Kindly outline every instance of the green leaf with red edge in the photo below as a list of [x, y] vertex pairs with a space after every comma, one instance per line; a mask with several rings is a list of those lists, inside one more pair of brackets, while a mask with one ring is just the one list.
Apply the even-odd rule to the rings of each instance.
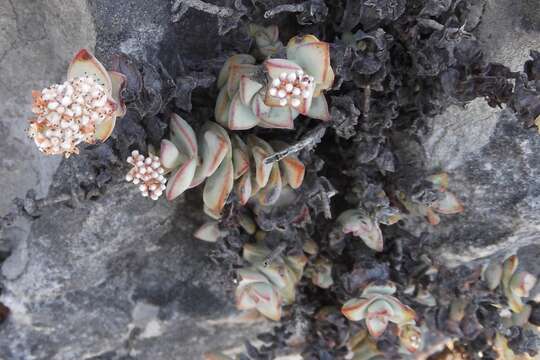
[[179, 168], [169, 179], [167, 183], [166, 194], [167, 199], [170, 201], [182, 194], [186, 189], [188, 189], [193, 179], [197, 165], [196, 159], [192, 158], [183, 163]]

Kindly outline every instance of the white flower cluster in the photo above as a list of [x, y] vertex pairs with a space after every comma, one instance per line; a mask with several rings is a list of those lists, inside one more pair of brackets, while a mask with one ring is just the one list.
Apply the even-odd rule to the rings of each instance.
[[140, 191], [144, 197], [149, 197], [153, 200], [157, 200], [162, 194], [166, 187], [165, 183], [167, 181], [164, 175], [165, 171], [158, 156], [152, 155], [145, 157], [135, 150], [126, 161], [134, 167], [127, 173], [125, 180], [139, 186]]
[[92, 77], [86, 76], [73, 79], [44, 89], [40, 92], [34, 92], [32, 111], [38, 116], [30, 120], [30, 126], [28, 130], [29, 137], [33, 138], [40, 151], [49, 155], [63, 154], [67, 157], [74, 153], [80, 152], [76, 146], [82, 142], [93, 143], [95, 139], [95, 127], [113, 114], [115, 110], [115, 103], [109, 97], [105, 89]]
[[314, 78], [306, 74], [301, 70], [288, 73], [284, 72], [280, 74], [279, 78], [273, 79], [269, 91], [269, 95], [280, 98], [279, 102], [280, 106], [290, 105], [296, 108], [302, 103], [302, 98], [307, 99], [311, 97], [313, 93], [314, 82]]

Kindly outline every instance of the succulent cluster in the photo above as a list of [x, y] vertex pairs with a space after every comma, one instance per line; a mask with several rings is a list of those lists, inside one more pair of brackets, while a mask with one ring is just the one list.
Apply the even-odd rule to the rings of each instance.
[[238, 270], [239, 282], [236, 291], [236, 305], [239, 310], [246, 310], [255, 309], [267, 318], [274, 320], [280, 320], [282, 312], [282, 306], [292, 304], [296, 295], [296, 286], [302, 277], [307, 260], [304, 254], [290, 255], [273, 254], [271, 250], [260, 244], [245, 244], [243, 248], [243, 258], [252, 266]]
[[116, 118], [124, 115], [126, 110], [121, 98], [120, 94], [125, 85], [126, 79], [123, 74], [116, 72], [108, 72], [98, 60], [87, 50], [82, 49], [75, 56], [69, 66], [67, 76], [68, 80], [62, 84], [53, 85], [40, 91], [32, 91], [33, 101], [32, 110], [36, 117], [30, 119], [28, 134], [34, 141], [42, 153], [49, 155], [65, 155], [65, 157], [79, 153], [78, 145], [84, 142], [92, 144], [96, 141], [105, 141], [111, 134], [115, 126]]
[[502, 264], [496, 260], [492, 260], [485, 268], [483, 272], [483, 278], [490, 290], [494, 290], [500, 287], [506, 298], [509, 308], [513, 313], [511, 321], [518, 325], [522, 325], [528, 321], [532, 309], [530, 305], [524, 303], [522, 299], [528, 297], [531, 289], [535, 286], [537, 279], [535, 276], [525, 271], [517, 271], [519, 263], [517, 255], [512, 255], [505, 260]]
[[415, 322], [416, 315], [413, 309], [403, 304], [396, 298], [392, 295], [396, 292], [396, 288], [393, 283], [389, 282], [381, 285], [375, 284], [369, 284], [363, 291], [360, 298], [355, 298], [351, 299], [344, 304], [341, 309], [344, 316], [353, 321], [359, 321], [364, 320], [368, 331], [372, 337], [377, 338], [381, 336], [387, 328], [389, 323], [393, 323], [399, 326], [399, 336], [403, 345], [408, 351], [413, 352], [417, 351], [421, 344], [422, 336], [420, 330], [416, 327]]
[[[270, 58], [265, 60], [262, 65], [257, 65], [254, 56], [247, 54], [237, 54], [229, 58], [220, 71], [217, 84], [220, 90], [215, 108], [215, 119], [222, 125], [232, 130], [244, 130], [259, 126], [269, 128], [279, 128], [290, 129], [294, 128], [294, 121], [300, 114], [325, 121], [331, 120], [327, 102], [323, 92], [331, 88], [334, 81], [334, 73], [330, 63], [330, 53], [329, 44], [321, 41], [311, 34], [305, 36], [292, 38], [286, 46], [286, 59], [278, 58]], [[277, 29], [271, 28], [270, 35], [267, 30], [258, 30], [255, 35], [257, 42], [263, 45], [262, 52], [273, 53], [266, 46], [273, 48], [277, 37]]]
[[167, 199], [172, 200], [188, 189], [199, 185], [206, 180], [203, 192], [204, 209], [209, 216], [219, 219], [226, 202], [233, 189], [240, 204], [244, 205], [252, 198], [256, 197], [256, 201], [264, 206], [272, 205], [277, 201], [284, 185], [296, 189], [303, 183], [305, 168], [301, 161], [293, 154], [286, 156], [278, 162], [269, 162], [265, 160], [277, 150], [288, 146], [279, 140], [271, 144], [253, 135], [247, 136], [247, 144], [237, 135], [230, 136], [220, 125], [209, 121], [202, 125], [198, 138], [192, 128], [184, 119], [173, 113], [170, 124], [171, 134], [170, 140], [162, 139], [160, 156], [162, 165], [172, 173], [168, 181], [166, 192]]
[[424, 216], [430, 224], [435, 225], [440, 224], [440, 218], [439, 214], [449, 215], [462, 213], [465, 210], [462, 204], [455, 194], [447, 190], [449, 181], [448, 173], [439, 173], [426, 178], [427, 182], [431, 185], [431, 190], [436, 194], [435, 198], [428, 198], [430, 199], [421, 198], [417, 199], [409, 198], [402, 192], [398, 192], [397, 197], [410, 214], [415, 215]]

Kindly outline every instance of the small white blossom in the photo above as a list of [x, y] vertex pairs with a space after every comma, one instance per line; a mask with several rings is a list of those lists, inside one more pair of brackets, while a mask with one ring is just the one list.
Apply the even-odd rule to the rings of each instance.
[[279, 78], [273, 79], [269, 91], [269, 95], [279, 97], [279, 106], [285, 106], [289, 105], [295, 108], [299, 107], [302, 103], [302, 99], [308, 99], [312, 96], [314, 89], [314, 78], [306, 74], [301, 70], [288, 73], [284, 72], [280, 74]]
[[116, 105], [101, 85], [92, 77], [86, 76], [72, 79], [61, 84], [53, 85], [38, 92], [34, 92], [32, 110], [36, 117], [30, 120], [28, 134], [34, 141], [40, 151], [48, 155], [64, 154], [66, 157], [79, 152], [78, 145], [83, 142], [94, 143], [96, 126], [113, 115]]
[[126, 181], [131, 182], [136, 185], [139, 185], [139, 189], [144, 197], [149, 197], [153, 200], [157, 200], [161, 196], [165, 189], [167, 180], [164, 175], [165, 171], [158, 156], [152, 155], [145, 157], [135, 150], [126, 161], [134, 167], [132, 168], [125, 177]]

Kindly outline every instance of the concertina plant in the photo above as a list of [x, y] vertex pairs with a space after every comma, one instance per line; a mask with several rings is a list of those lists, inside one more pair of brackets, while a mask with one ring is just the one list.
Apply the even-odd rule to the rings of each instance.
[[369, 284], [363, 291], [360, 298], [352, 298], [342, 306], [341, 313], [348, 319], [352, 321], [359, 321], [364, 320], [369, 334], [374, 338], [380, 337], [385, 331], [390, 322], [398, 325], [401, 344], [410, 352], [416, 352], [421, 345], [422, 338], [420, 329], [416, 326], [415, 321], [416, 315], [413, 309], [401, 303], [396, 297], [392, 296], [396, 291], [395, 285], [391, 281], [384, 284]]
[[[244, 130], [259, 126], [269, 128], [277, 128], [290, 129], [294, 128], [294, 120], [301, 114], [311, 118], [328, 121], [330, 116], [326, 99], [323, 92], [331, 88], [334, 81], [334, 72], [331, 66], [329, 44], [321, 41], [313, 35], [291, 38], [286, 47], [286, 59], [270, 58], [258, 65], [254, 56], [247, 54], [237, 54], [230, 57], [225, 63], [219, 74], [217, 85], [220, 90], [215, 108], [215, 118], [217, 122], [231, 130]], [[272, 55], [278, 52], [277, 37], [277, 28], [258, 28], [251, 28], [257, 44], [262, 45], [261, 52], [266, 55]]]
[[226, 130], [214, 122], [206, 122], [202, 127], [198, 138], [192, 127], [178, 115], [172, 114], [170, 124], [171, 138], [162, 140], [160, 157], [162, 166], [171, 174], [165, 192], [168, 200], [173, 200], [186, 190], [197, 186], [206, 180], [203, 192], [204, 211], [213, 218], [219, 219], [226, 201], [233, 188], [240, 203], [244, 205], [253, 197], [263, 206], [272, 205], [277, 201], [284, 185], [296, 189], [303, 183], [305, 168], [303, 164], [293, 153], [277, 162], [268, 163], [264, 160], [276, 151], [287, 147], [286, 143], [279, 141], [269, 143], [253, 135], [248, 135], [246, 143], [237, 135], [229, 136]]
[[308, 259], [304, 254], [292, 255], [273, 255], [270, 249], [259, 243], [254, 244], [248, 243], [243, 246], [243, 258], [252, 265], [238, 270], [239, 283], [235, 293], [236, 305], [239, 310], [247, 310], [256, 309], [259, 313], [272, 320], [279, 321], [282, 313], [281, 306], [293, 304], [296, 294], [296, 286], [302, 277]]
[[67, 73], [67, 80], [62, 84], [56, 84], [39, 91], [32, 91], [33, 102], [32, 111], [36, 116], [30, 119], [30, 124], [27, 130], [29, 137], [33, 139], [39, 150], [46, 155], [64, 155], [67, 159], [70, 155], [79, 153], [78, 145], [82, 143], [92, 144], [98, 141], [104, 141], [112, 134], [117, 118], [125, 115], [126, 107], [122, 100], [120, 95], [126, 83], [126, 77], [120, 73], [106, 70], [102, 64], [86, 49], [81, 49], [74, 57], [70, 63]]

